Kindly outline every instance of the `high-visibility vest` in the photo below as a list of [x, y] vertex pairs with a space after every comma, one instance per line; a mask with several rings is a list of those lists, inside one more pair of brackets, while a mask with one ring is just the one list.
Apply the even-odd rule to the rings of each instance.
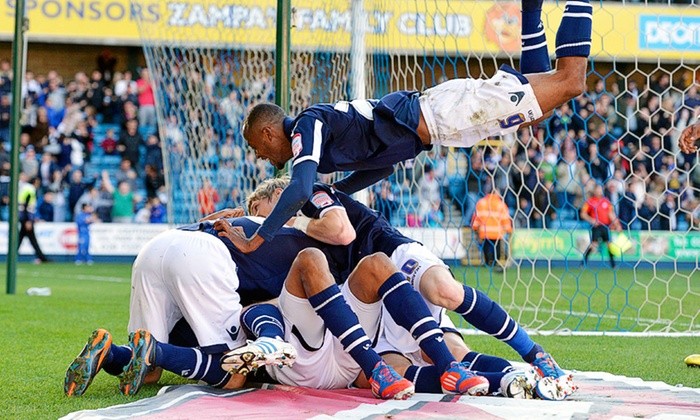
[[507, 205], [504, 202], [501, 197], [495, 194], [489, 194], [477, 201], [475, 211], [472, 218], [472, 229], [478, 232], [480, 238], [493, 240], [502, 239], [507, 233], [512, 232], [512, 223]]

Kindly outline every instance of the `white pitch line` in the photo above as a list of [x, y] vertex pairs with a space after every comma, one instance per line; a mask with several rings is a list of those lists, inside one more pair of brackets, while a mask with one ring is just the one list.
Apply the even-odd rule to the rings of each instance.
[[[86, 281], [99, 281], [104, 282], [123, 283], [131, 281], [127, 278], [104, 276], [76, 274], [78, 275], [55, 275], [51, 277], [54, 278], [70, 280], [72, 279]], [[18, 274], [26, 277], [41, 278], [46, 278], [46, 275], [33, 272], [25, 271], [26, 270], [18, 270]]]
[[533, 312], [538, 311], [544, 313], [549, 313], [563, 315], [569, 315], [581, 317], [590, 317], [608, 319], [619, 319], [625, 321], [633, 321], [641, 323], [652, 323], [673, 324], [678, 326], [689, 327], [693, 325], [700, 327], [697, 323], [693, 324], [682, 322], [678, 322], [668, 319], [658, 319], [640, 318], [624, 316], [619, 317], [614, 315], [600, 315], [590, 312], [572, 312], [560, 310], [556, 310], [547, 311], [539, 310], [529, 307], [520, 307], [510, 306], [508, 307], [504, 307], [507, 311], [516, 310], [526, 312]]

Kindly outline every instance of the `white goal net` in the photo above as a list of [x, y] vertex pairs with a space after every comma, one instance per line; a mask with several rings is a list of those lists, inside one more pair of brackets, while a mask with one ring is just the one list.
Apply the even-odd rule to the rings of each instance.
[[[394, 175], [369, 189], [369, 205], [386, 216], [395, 226], [429, 246], [452, 265], [455, 277], [491, 295], [528, 329], [656, 333], [698, 333], [700, 326], [700, 175], [696, 156], [682, 154], [675, 144], [680, 131], [700, 115], [700, 6], [672, 3], [594, 2], [593, 41], [586, 94], [559, 108], [547, 123], [505, 138], [490, 138], [471, 150], [453, 149], [434, 150], [398, 166]], [[274, 101], [276, 3], [271, 0], [187, 0], [160, 2], [161, 20], [138, 23], [156, 89], [160, 133], [165, 153], [170, 220], [175, 223], [192, 222], [214, 201], [216, 209], [239, 205], [260, 180], [273, 175], [271, 166], [256, 160], [239, 133], [246, 110], [259, 101]], [[312, 103], [381, 96], [397, 89], [421, 90], [453, 77], [490, 77], [503, 62], [517, 68], [520, 51], [520, 3], [508, 1], [354, 1], [363, 12], [362, 19], [352, 19], [353, 2], [346, 0], [294, 1], [290, 70], [292, 115]], [[515, 229], [505, 242], [498, 266], [484, 268], [480, 243], [469, 227], [476, 202], [489, 191], [498, 191], [508, 205]], [[611, 239], [616, 268], [611, 268], [606, 247], [591, 253], [587, 264], [581, 263], [590, 243], [590, 226], [581, 216], [581, 206], [600, 184], [624, 225], [622, 232], [612, 232]], [[544, 2], [543, 19], [551, 53], [564, 6], [563, 2]], [[357, 62], [364, 70], [358, 83]]]

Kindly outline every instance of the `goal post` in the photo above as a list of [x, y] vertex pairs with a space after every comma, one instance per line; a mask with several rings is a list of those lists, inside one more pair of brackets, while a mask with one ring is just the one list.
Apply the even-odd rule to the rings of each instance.
[[[700, 171], [696, 156], [680, 154], [675, 143], [682, 128], [695, 122], [700, 114], [700, 70], [700, 8], [696, 4], [593, 2], [593, 38], [586, 93], [557, 109], [548, 123], [501, 138], [490, 138], [471, 149], [435, 149], [397, 166], [393, 176], [369, 189], [369, 205], [389, 218], [393, 225], [424, 243], [450, 264], [456, 279], [484, 291], [504, 306], [527, 330], [645, 334], [700, 333]], [[277, 100], [275, 34], [277, 10], [275, 0], [184, 0], [177, 2], [156, 1], [161, 18], [138, 23], [149, 68], [153, 71], [161, 140], [165, 152], [170, 221], [187, 224], [200, 216], [197, 196], [207, 178], [221, 197], [217, 207], [240, 205], [260, 180], [273, 175], [271, 166], [256, 160], [239, 133], [243, 118], [253, 104]], [[288, 89], [290, 113], [295, 114], [311, 104], [380, 96], [399, 89], [421, 90], [454, 77], [489, 78], [502, 63], [518, 68], [520, 52], [520, 3], [511, 1], [407, 0], [293, 0]], [[482, 248], [469, 225], [476, 204], [488, 191], [498, 191], [509, 207], [515, 230], [504, 244], [503, 271], [482, 266]], [[598, 183], [618, 214], [625, 218], [624, 231], [611, 233], [611, 248], [602, 246], [582, 265], [583, 256], [591, 245], [590, 228], [580, 211]], [[542, 18], [551, 54], [565, 3], [545, 1]], [[353, 20], [364, 23], [364, 33], [353, 35]], [[609, 267], [609, 252], [614, 254], [616, 269]]]

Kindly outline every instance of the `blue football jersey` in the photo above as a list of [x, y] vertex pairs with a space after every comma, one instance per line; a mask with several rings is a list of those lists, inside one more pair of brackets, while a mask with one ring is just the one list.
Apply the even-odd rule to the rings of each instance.
[[426, 149], [416, 131], [420, 117], [419, 92], [398, 91], [387, 95], [379, 100], [365, 100], [343, 101], [332, 104], [321, 104], [313, 105], [303, 111], [294, 119], [288, 118], [285, 122], [285, 130], [291, 142], [294, 159], [293, 165], [309, 160], [318, 164], [317, 172], [330, 173], [337, 171], [371, 170], [389, 167], [394, 164], [413, 158]]
[[[331, 272], [338, 283], [341, 278], [340, 273], [346, 270], [347, 264], [346, 260], [347, 252], [345, 247], [332, 246], [318, 241], [293, 228], [282, 228], [272, 241], [266, 242], [253, 252], [245, 254], [236, 248], [229, 239], [218, 236], [218, 232], [213, 226], [213, 222], [204, 222], [181, 227], [180, 230], [197, 230], [214, 235], [226, 245], [237, 268], [239, 283], [238, 291], [243, 306], [253, 303], [268, 300], [279, 296], [294, 259], [301, 250], [310, 247], [321, 249], [327, 257]], [[258, 228], [262, 219], [246, 217], [228, 219], [232, 226], [241, 226], [247, 235], [252, 235]]]
[[[333, 208], [341, 207], [345, 209], [349, 220], [356, 232], [356, 239], [348, 247], [348, 266], [350, 270], [354, 269], [361, 259], [376, 252], [382, 252], [391, 257], [395, 249], [402, 244], [418, 242], [405, 236], [392, 226], [384, 216], [353, 199], [349, 196], [332, 188], [331, 186], [317, 183], [314, 187], [314, 192], [309, 200], [304, 205], [301, 210], [304, 215], [311, 218], [319, 218], [327, 211]], [[343, 276], [349, 274], [344, 272]]]

